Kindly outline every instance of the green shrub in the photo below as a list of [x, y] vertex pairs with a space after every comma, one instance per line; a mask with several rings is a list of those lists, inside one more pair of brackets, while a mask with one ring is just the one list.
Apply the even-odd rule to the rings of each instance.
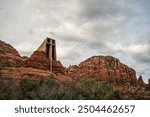
[[20, 95], [21, 91], [17, 83], [16, 84], [17, 80], [13, 80], [12, 78], [7, 78], [5, 79], [0, 79], [0, 99], [20, 99], [21, 93]]
[[106, 82], [102, 82], [96, 81], [96, 80], [92, 78], [88, 78], [88, 79], [81, 80], [81, 83], [84, 89], [85, 94], [84, 94], [87, 100], [88, 99], [93, 99], [97, 100], [102, 99], [102, 100], [109, 99], [120, 99], [120, 95], [119, 91], [114, 88], [113, 86]]
[[62, 100], [81, 99], [119, 99], [119, 94], [117, 90], [109, 84], [105, 82], [98, 82], [94, 79], [87, 79], [80, 81], [82, 82], [77, 82], [71, 81], [73, 82], [63, 83], [53, 78], [41, 78], [33, 79], [27, 78], [16, 80], [9, 78], [0, 78], [0, 99], [41, 99], [50, 100], [54, 99], [55, 100], [59, 100], [64, 99]]
[[23, 92], [32, 91], [38, 90], [37, 89], [39, 85], [38, 81], [36, 80], [26, 79], [22, 79], [20, 82], [20, 88], [21, 88]]

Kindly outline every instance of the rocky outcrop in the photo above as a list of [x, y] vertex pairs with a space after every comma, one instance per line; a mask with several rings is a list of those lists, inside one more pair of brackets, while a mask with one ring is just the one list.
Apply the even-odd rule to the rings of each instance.
[[16, 67], [21, 66], [22, 62], [22, 59], [20, 55], [16, 50], [15, 48], [14, 48], [10, 45], [0, 40], [0, 67]]
[[52, 72], [58, 74], [58, 73], [65, 74], [65, 68], [63, 66], [60, 61], [53, 60], [52, 63]]
[[150, 87], [150, 79], [148, 79], [148, 84]]
[[44, 52], [40, 51], [36, 51], [31, 55], [32, 56], [23, 62], [23, 66], [26, 67], [36, 68], [44, 70], [49, 70], [49, 61]]
[[[31, 56], [30, 58], [24, 58], [23, 66], [26, 67], [36, 68], [44, 70], [50, 70], [50, 63], [47, 57], [43, 51], [35, 51]], [[53, 60], [52, 63], [52, 72], [57, 74], [58, 73], [64, 74], [65, 72], [65, 70], [63, 66], [60, 61]]]
[[35, 78], [43, 78], [54, 77], [54, 74], [49, 71], [39, 69], [33, 68], [24, 68], [22, 67], [20, 68], [6, 67], [0, 70], [0, 78], [11, 78], [15, 79], [26, 78], [32, 78], [30, 79]]
[[150, 79], [148, 79], [148, 84], [146, 86], [147, 89], [150, 90]]
[[140, 75], [138, 79], [138, 85], [142, 87], [145, 87], [146, 85], [143, 80], [142, 76]]
[[78, 79], [85, 78], [94, 78], [99, 81], [106, 81], [115, 85], [124, 85], [128, 84], [137, 85], [138, 81], [137, 83], [136, 73], [135, 70], [122, 63], [116, 58], [109, 56], [94, 56], [82, 62], [77, 66], [77, 65], [70, 66], [66, 71], [67, 71], [66, 74], [71, 77], [74, 78]]
[[29, 58], [27, 56], [23, 56], [22, 59], [24, 61], [25, 61]]

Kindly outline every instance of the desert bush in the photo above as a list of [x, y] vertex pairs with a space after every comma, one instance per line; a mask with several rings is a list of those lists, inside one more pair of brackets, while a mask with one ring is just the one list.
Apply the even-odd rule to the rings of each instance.
[[13, 80], [12, 78], [6, 78], [4, 79], [0, 79], [0, 99], [20, 99], [21, 91], [17, 83], [16, 84], [17, 80]]
[[89, 79], [85, 79], [80, 81], [82, 86], [84, 89], [84, 95], [86, 99], [93, 99], [98, 100], [103, 99], [101, 100], [112, 99], [120, 99], [120, 95], [119, 91], [115, 89], [112, 85], [106, 82], [101, 82], [97, 81], [93, 78], [87, 78]]
[[94, 79], [86, 79], [81, 81], [77, 83], [73, 82], [64, 83], [53, 78], [41, 78], [33, 79], [27, 78], [16, 80], [9, 78], [2, 79], [1, 77], [0, 82], [0, 99], [30, 99], [28, 100], [35, 99], [54, 100], [63, 100], [82, 99], [119, 99], [119, 94], [116, 89], [109, 84], [104, 82], [98, 82]]

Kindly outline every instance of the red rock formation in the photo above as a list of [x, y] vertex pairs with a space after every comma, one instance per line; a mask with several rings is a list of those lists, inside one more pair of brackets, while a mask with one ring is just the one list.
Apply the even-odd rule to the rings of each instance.
[[146, 85], [143, 80], [142, 76], [140, 75], [138, 79], [138, 85], [142, 87], [145, 87]]
[[45, 70], [49, 70], [49, 61], [44, 52], [38, 51], [36, 51], [31, 55], [32, 56], [23, 62], [24, 63], [23, 66], [26, 67], [36, 68]]
[[54, 74], [49, 71], [39, 69], [33, 68], [24, 68], [22, 67], [20, 68], [6, 67], [0, 70], [0, 77], [3, 78], [12, 78], [16, 79], [23, 78], [37, 78], [41, 77], [39, 78], [46, 77], [44, 78], [50, 77], [54, 77]]
[[148, 79], [147, 89], [149, 90], [150, 88], [150, 79]]
[[134, 70], [126, 65], [121, 63], [118, 59], [110, 56], [94, 56], [82, 62], [77, 66], [75, 65], [69, 67], [66, 74], [71, 77], [74, 78], [80, 79], [83, 78], [91, 77], [96, 79], [97, 80], [102, 81], [106, 81], [113, 84], [118, 85], [129, 84], [129, 83], [133, 85], [134, 83], [135, 85], [137, 84], [137, 80], [135, 70]]
[[52, 72], [58, 74], [58, 73], [65, 74], [65, 68], [63, 66], [60, 61], [53, 60], [52, 63]]
[[[46, 70], [50, 70], [50, 63], [47, 57], [44, 52], [40, 51], [35, 51], [31, 56], [31, 57], [25, 60], [24, 60], [23, 64], [24, 62], [23, 66], [26, 67], [36, 68]], [[59, 73], [64, 74], [65, 72], [64, 68], [60, 61], [53, 60], [52, 63], [52, 72], [55, 73]]]
[[24, 61], [25, 61], [29, 58], [27, 56], [23, 56], [22, 59]]
[[18, 52], [10, 45], [0, 40], [0, 67], [17, 67], [21, 65], [22, 63], [22, 59]]

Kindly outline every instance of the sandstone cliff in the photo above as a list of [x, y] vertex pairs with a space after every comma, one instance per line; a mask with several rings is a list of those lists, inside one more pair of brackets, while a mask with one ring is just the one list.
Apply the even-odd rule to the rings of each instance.
[[23, 62], [23, 66], [26, 67], [36, 68], [45, 70], [49, 70], [49, 61], [44, 52], [39, 51], [35, 51], [31, 56], [31, 57], [27, 59]]
[[150, 79], [148, 79], [148, 84], [146, 86], [147, 89], [150, 90]]
[[51, 72], [58, 74], [58, 73], [63, 74], [65, 74], [65, 69], [60, 61], [53, 60], [52, 63], [53, 71]]
[[30, 79], [43, 78], [54, 77], [55, 75], [49, 71], [39, 69], [33, 68], [23, 68], [25, 67], [18, 68], [8, 67], [4, 67], [6, 68], [2, 68], [0, 71], [0, 78], [11, 78], [15, 79], [30, 78]]
[[[40, 51], [36, 51], [30, 56], [32, 57], [24, 59], [23, 66], [25, 67], [36, 68], [44, 70], [48, 70], [49, 72], [50, 68], [50, 63], [47, 57], [44, 52]], [[65, 74], [65, 69], [60, 61], [53, 60], [52, 63], [52, 68], [53, 68], [52, 72], [56, 74], [61, 73], [61, 74]]]
[[0, 68], [3, 67], [16, 67], [21, 65], [22, 63], [22, 59], [20, 55], [16, 50], [17, 49], [15, 49], [10, 45], [0, 40]]
[[73, 78], [81, 79], [82, 78], [94, 78], [99, 81], [106, 81], [113, 84], [118, 85], [123, 85], [128, 84], [137, 85], [138, 81], [137, 83], [136, 73], [135, 70], [122, 63], [116, 58], [109, 56], [94, 56], [82, 62], [77, 66], [77, 65], [70, 66], [67, 70], [67, 75]]
[[145, 87], [146, 86], [141, 75], [140, 75], [138, 79], [138, 85], [142, 87]]

